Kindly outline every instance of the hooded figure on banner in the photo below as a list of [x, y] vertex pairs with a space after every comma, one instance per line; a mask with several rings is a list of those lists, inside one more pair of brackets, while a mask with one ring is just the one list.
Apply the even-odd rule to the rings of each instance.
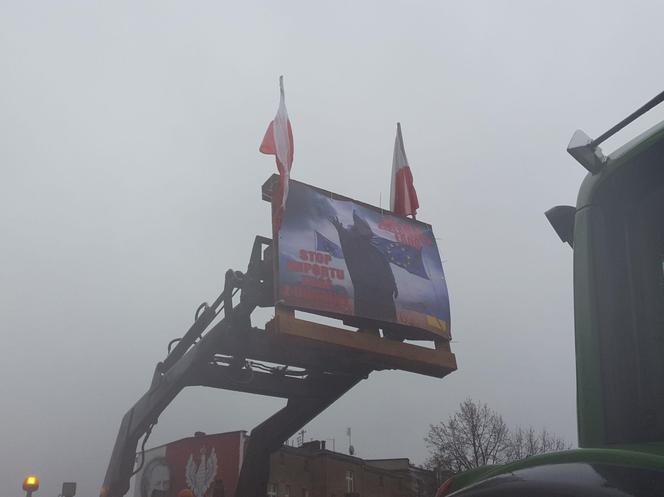
[[353, 210], [353, 225], [345, 227], [336, 216], [329, 220], [337, 230], [343, 254], [354, 289], [354, 306], [356, 315], [374, 319], [396, 321], [396, 311], [395, 300], [398, 296], [398, 288], [388, 258], [372, 241], [375, 236], [369, 224]]

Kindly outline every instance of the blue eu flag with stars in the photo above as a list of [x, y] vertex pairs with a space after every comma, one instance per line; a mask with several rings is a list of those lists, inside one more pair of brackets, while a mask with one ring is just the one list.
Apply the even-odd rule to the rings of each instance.
[[429, 280], [422, 258], [422, 249], [377, 236], [373, 236], [371, 242], [378, 250], [386, 256], [388, 261], [404, 269], [410, 273]]

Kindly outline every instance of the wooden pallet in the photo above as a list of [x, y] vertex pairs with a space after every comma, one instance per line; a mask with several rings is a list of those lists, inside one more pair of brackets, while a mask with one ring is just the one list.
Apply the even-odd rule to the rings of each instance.
[[449, 341], [441, 340], [434, 342], [436, 348], [432, 349], [381, 337], [377, 330], [364, 330], [352, 331], [296, 318], [292, 311], [277, 309], [275, 317], [266, 326], [267, 341], [272, 342], [275, 359], [283, 359], [283, 350], [289, 350], [293, 357], [308, 357], [320, 365], [329, 365], [334, 369], [358, 368], [375, 370], [396, 369], [442, 378], [457, 369], [456, 359], [449, 346]]

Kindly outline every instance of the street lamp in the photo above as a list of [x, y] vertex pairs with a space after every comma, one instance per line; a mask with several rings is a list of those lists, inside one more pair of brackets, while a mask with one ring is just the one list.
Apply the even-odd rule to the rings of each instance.
[[22, 487], [26, 492], [26, 497], [31, 497], [33, 492], [36, 492], [39, 488], [39, 478], [34, 475], [29, 475], [24, 479]]

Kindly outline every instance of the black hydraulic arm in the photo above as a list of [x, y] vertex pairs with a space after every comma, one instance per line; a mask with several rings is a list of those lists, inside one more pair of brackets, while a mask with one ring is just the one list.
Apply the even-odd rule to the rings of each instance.
[[[261, 258], [263, 246], [272, 244], [270, 239], [256, 236], [248, 269], [246, 274], [229, 270], [226, 274], [224, 290], [211, 306], [202, 305], [194, 323], [168, 355], [164, 361], [157, 364], [150, 388], [123, 417], [111, 456], [100, 494], [104, 497], [122, 497], [128, 490], [133, 470], [138, 442], [141, 437], [149, 433], [161, 413], [185, 386], [196, 384], [196, 374], [200, 366], [210, 363], [214, 355], [218, 339], [222, 334], [241, 332], [244, 327], [250, 326], [250, 315], [257, 305], [262, 305], [260, 296], [264, 294], [265, 282], [262, 281], [264, 262]], [[237, 289], [242, 289], [239, 305], [232, 308], [232, 296]], [[223, 309], [225, 317], [204, 334], [206, 330]]]
[[369, 372], [360, 372], [356, 375], [338, 376], [329, 378], [314, 376], [306, 380], [312, 383], [321, 394], [315, 397], [301, 398], [290, 398], [286, 406], [252, 430], [246, 450], [235, 497], [265, 497], [269, 474], [269, 459], [271, 454], [300, 429], [328, 407], [360, 381], [368, 376]]
[[[343, 373], [307, 369], [302, 379], [283, 374], [286, 368], [279, 375], [251, 370], [251, 382], [243, 381], [238, 375], [247, 362], [245, 355], [251, 342], [247, 339], [252, 333], [250, 315], [257, 306], [274, 306], [272, 271], [272, 262], [269, 254], [271, 239], [256, 237], [246, 274], [230, 270], [226, 272], [224, 290], [211, 305], [203, 304], [199, 307], [192, 325], [163, 360], [156, 365], [150, 388], [123, 417], [108, 466], [101, 492], [101, 497], [122, 497], [128, 492], [139, 440], [144, 437], [143, 446], [159, 416], [184, 387], [197, 385], [269, 395], [288, 399], [286, 406], [251, 431], [240, 474], [236, 497], [264, 497], [269, 473], [269, 458], [271, 453], [278, 448], [290, 437], [370, 373], [368, 369], [359, 368]], [[232, 357], [225, 356], [225, 364], [220, 365], [216, 355], [226, 349], [223, 344], [236, 343]], [[233, 295], [240, 290], [239, 303], [233, 307]], [[213, 325], [223, 310], [223, 318]]]

